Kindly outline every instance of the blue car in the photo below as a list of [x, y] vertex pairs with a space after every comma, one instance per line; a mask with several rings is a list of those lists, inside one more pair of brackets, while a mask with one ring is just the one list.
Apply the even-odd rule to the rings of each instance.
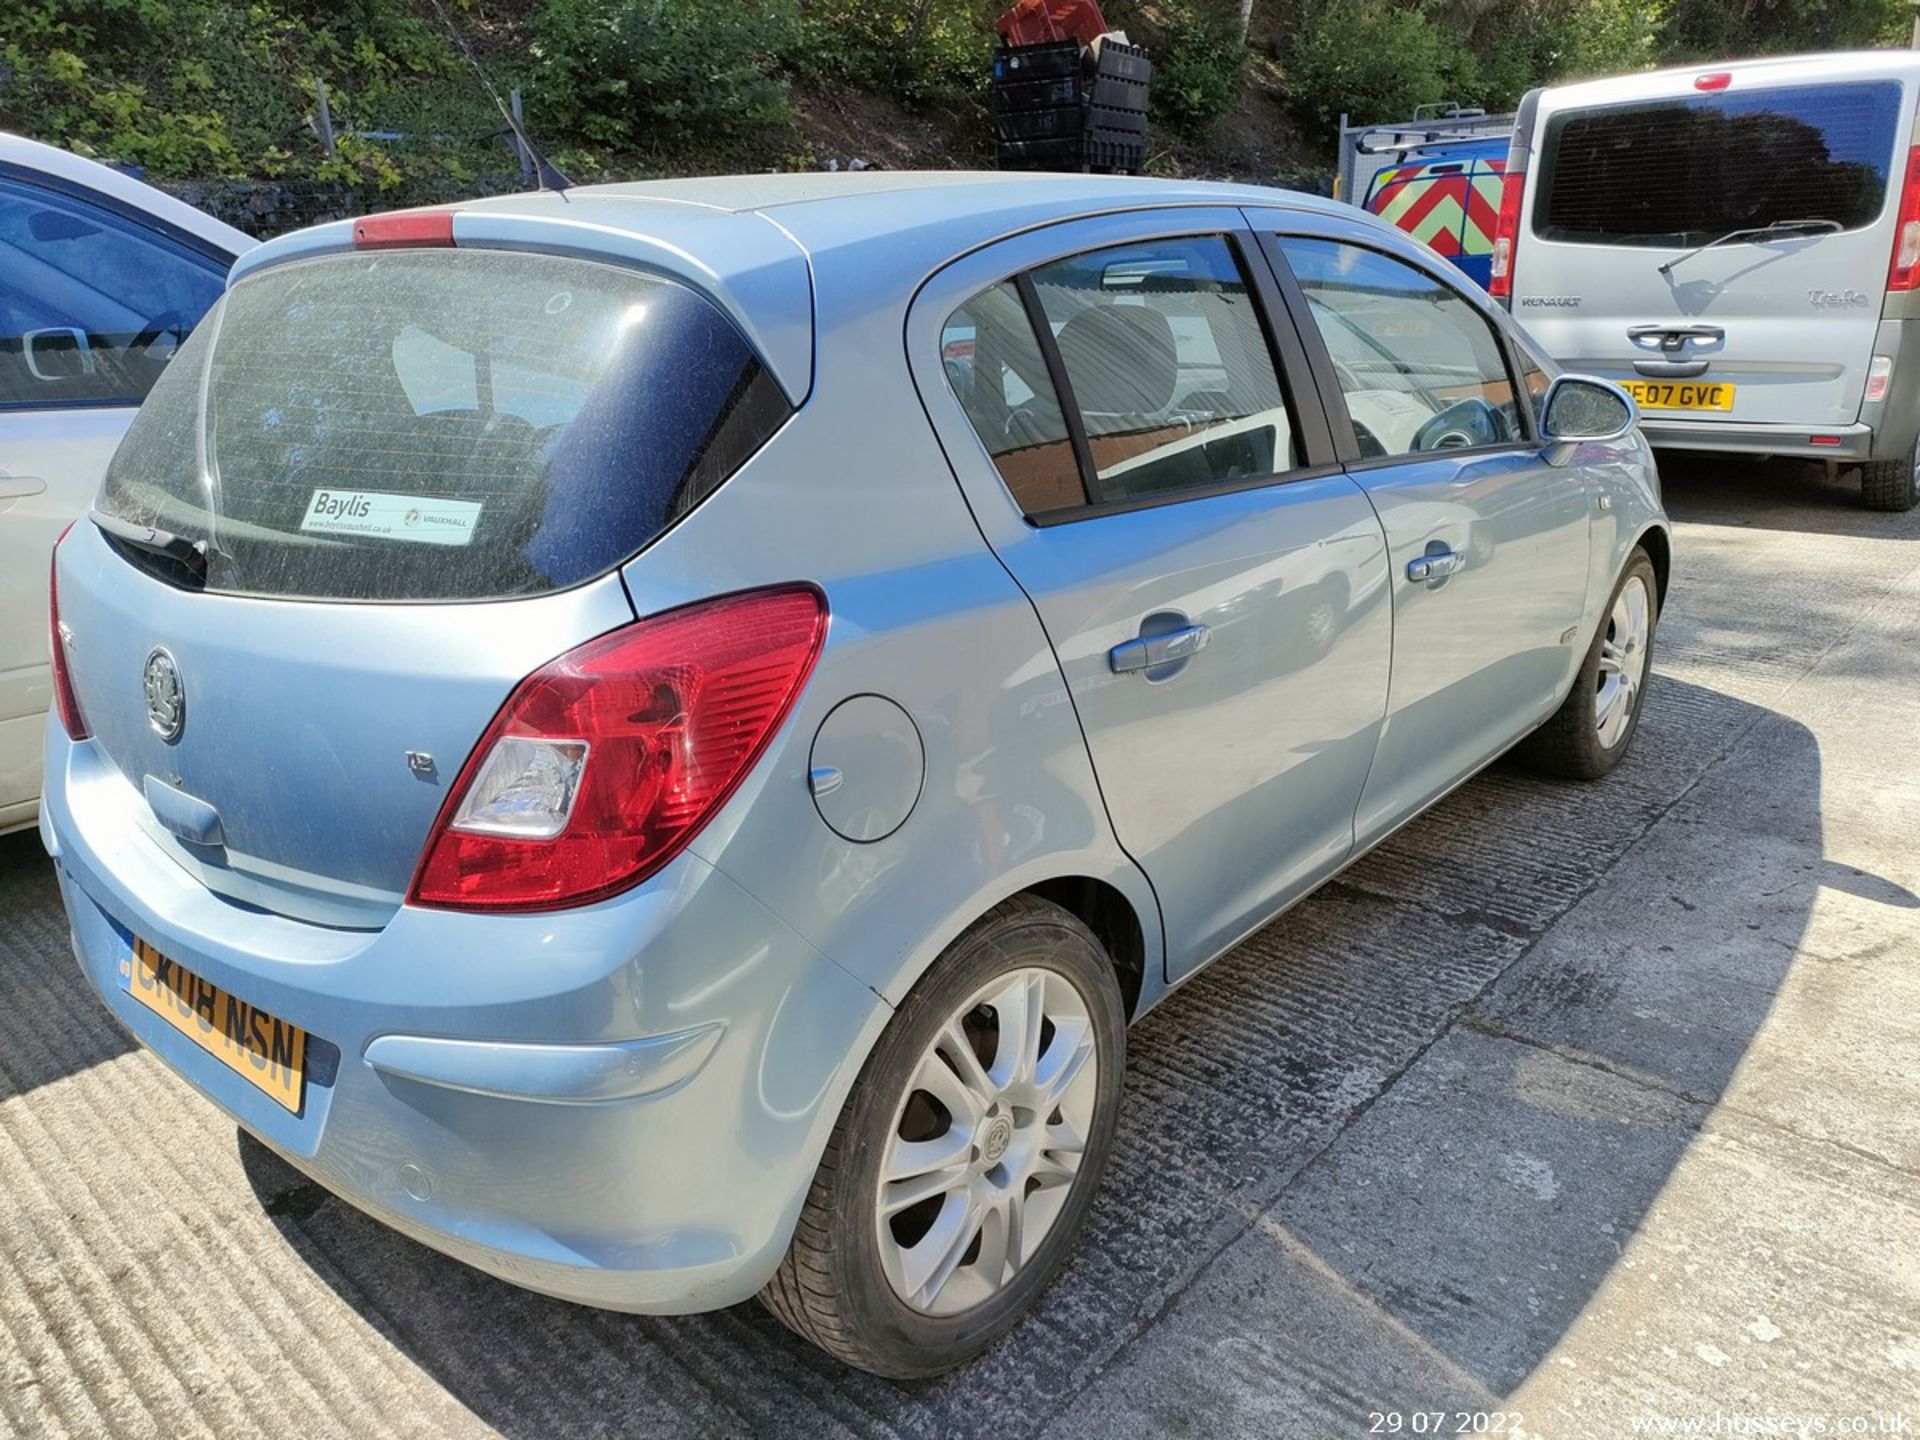
[[1501, 312], [1389, 227], [1326, 201], [1262, 189], [1107, 178], [878, 174], [668, 182], [503, 198], [316, 227], [255, 249], [142, 408], [91, 510], [56, 547], [52, 592], [55, 698], [41, 815], [86, 980], [136, 1038], [264, 1144], [374, 1217], [512, 1283], [614, 1310], [683, 1313], [752, 1299], [844, 1361], [887, 1376], [928, 1375], [975, 1357], [1019, 1320], [1072, 1247], [1113, 1146], [1129, 1021], [1502, 752], [1587, 780], [1621, 762], [1638, 724], [1671, 543], [1651, 460], [1622, 390], [1555, 372]]

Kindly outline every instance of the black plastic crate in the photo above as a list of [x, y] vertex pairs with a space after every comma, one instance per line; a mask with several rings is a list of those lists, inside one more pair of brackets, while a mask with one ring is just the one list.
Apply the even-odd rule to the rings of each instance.
[[1135, 110], [1097, 105], [1087, 106], [1084, 111], [1084, 127], [1089, 133], [1116, 132], [1144, 137], [1147, 129], [1148, 118], [1144, 110]]
[[1152, 62], [1144, 48], [1107, 40], [1102, 42], [1098, 55], [1098, 75], [1109, 78], [1130, 81], [1143, 85], [1150, 83], [1152, 75]]
[[996, 115], [995, 120], [998, 139], [1010, 141], [1036, 140], [1056, 138], [1078, 138], [1087, 127], [1087, 111], [1078, 104], [1050, 109], [1020, 111]]
[[993, 108], [996, 113], [1004, 113], [1055, 108], [1061, 106], [1081, 104], [1083, 97], [1083, 83], [1079, 76], [1046, 79], [996, 82], [990, 91]]
[[996, 51], [991, 75], [995, 83], [1036, 80], [1069, 77], [1077, 79], [1083, 73], [1082, 48], [1079, 42], [1070, 40], [1029, 46], [1014, 47], [1002, 46]]
[[999, 167], [1004, 170], [1077, 171], [1097, 170], [1137, 173], [1144, 167], [1146, 149], [1143, 137], [1128, 139], [1108, 139], [1084, 134], [1076, 137], [1000, 142], [998, 149]]

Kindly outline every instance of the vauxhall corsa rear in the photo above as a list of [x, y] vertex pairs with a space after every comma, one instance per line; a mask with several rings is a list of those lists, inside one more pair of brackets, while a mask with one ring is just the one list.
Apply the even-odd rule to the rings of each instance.
[[1920, 409], [1920, 157], [1914, 128], [1920, 55], [1890, 50], [1662, 71], [1532, 92], [1523, 101], [1509, 158], [1491, 288], [1562, 364], [1618, 379], [1640, 402], [1644, 431], [1658, 448], [1810, 457], [1857, 470], [1866, 505], [1891, 512], [1913, 508]]

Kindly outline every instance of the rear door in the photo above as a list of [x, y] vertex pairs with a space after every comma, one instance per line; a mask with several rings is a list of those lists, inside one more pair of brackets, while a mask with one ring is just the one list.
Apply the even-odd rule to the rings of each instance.
[[1341, 863], [1353, 847], [1352, 820], [1384, 713], [1390, 641], [1383, 532], [1363, 492], [1335, 467], [1323, 417], [1303, 377], [1300, 341], [1284, 317], [1270, 332], [1257, 292], [1271, 289], [1235, 212], [1201, 210], [1078, 222], [1011, 241], [949, 268], [916, 301], [913, 333], [941, 341], [912, 347], [923, 396], [984, 533], [1034, 604], [1066, 677], [1118, 839], [1149, 876], [1164, 915], [1170, 979], [1193, 969]]
[[[1589, 87], [1544, 94], [1534, 133], [1527, 212], [1514, 263], [1514, 314], [1566, 367], [1628, 382], [1651, 420], [1684, 413], [1691, 421], [1840, 425], [1858, 418], [1890, 257], [1912, 106], [1896, 77], [1823, 79], [1770, 65], [1700, 77], [1651, 77], [1629, 98], [1595, 103]], [[1793, 233], [1736, 237], [1777, 222], [1805, 222]]]

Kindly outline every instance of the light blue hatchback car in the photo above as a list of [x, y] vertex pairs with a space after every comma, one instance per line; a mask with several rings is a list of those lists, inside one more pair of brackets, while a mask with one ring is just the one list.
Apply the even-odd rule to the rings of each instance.
[[616, 1310], [687, 1312], [761, 1297], [786, 1323], [848, 1362], [891, 1377], [929, 1374], [974, 1356], [1014, 1325], [1070, 1250], [1112, 1146], [1129, 1020], [1508, 748], [1570, 777], [1603, 775], [1632, 741], [1670, 554], [1653, 463], [1623, 392], [1555, 372], [1517, 328], [1427, 251], [1353, 209], [1264, 189], [1100, 177], [875, 174], [676, 182], [528, 195], [320, 227], [242, 257], [223, 300], [167, 370], [53, 568], [56, 691], [42, 815], [86, 977], [127, 1029], [258, 1138], [344, 1198], [430, 1245], [520, 1285]]

